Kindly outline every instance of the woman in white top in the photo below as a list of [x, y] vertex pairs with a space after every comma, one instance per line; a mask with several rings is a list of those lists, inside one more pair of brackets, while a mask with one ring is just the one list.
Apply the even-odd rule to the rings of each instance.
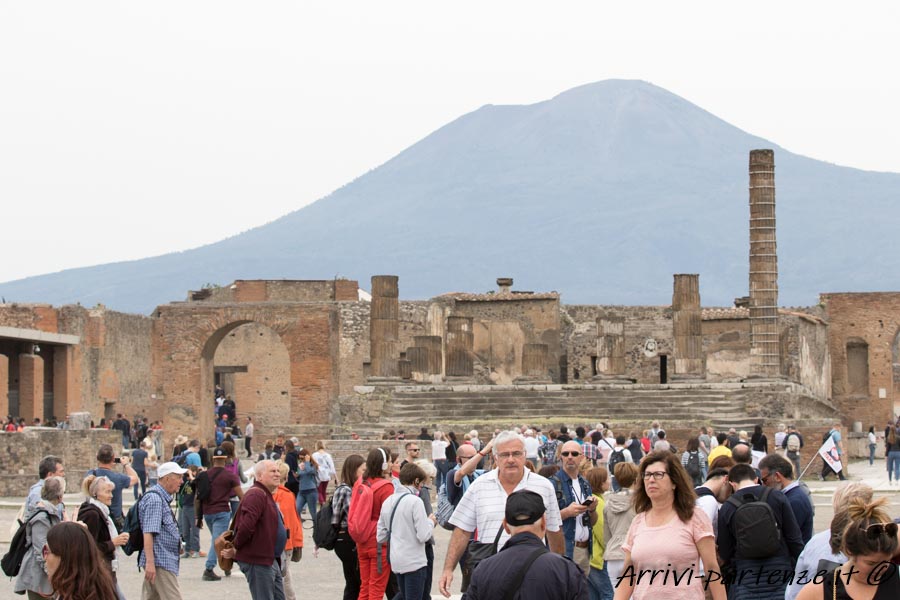
[[326, 501], [326, 494], [328, 486], [331, 480], [336, 478], [336, 471], [333, 458], [326, 450], [325, 442], [321, 440], [316, 442], [316, 451], [312, 456], [318, 466], [318, 503], [323, 506]]
[[446, 456], [446, 450], [449, 444], [444, 438], [444, 434], [440, 431], [435, 431], [434, 436], [434, 440], [432, 443], [432, 460], [438, 472], [438, 476], [436, 482], [438, 491], [444, 483], [445, 477], [450, 468]]

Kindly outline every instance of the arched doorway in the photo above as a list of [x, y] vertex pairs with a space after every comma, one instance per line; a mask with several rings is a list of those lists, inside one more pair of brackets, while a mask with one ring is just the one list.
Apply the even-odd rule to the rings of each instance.
[[236, 403], [236, 417], [242, 431], [246, 425], [246, 416], [252, 417], [258, 434], [284, 427], [296, 420], [291, 413], [291, 359], [288, 349], [277, 332], [265, 325], [252, 321], [236, 321], [217, 330], [206, 343], [201, 357], [201, 372], [203, 396], [201, 400], [201, 430], [207, 438], [213, 433], [215, 414], [214, 388], [217, 382]]

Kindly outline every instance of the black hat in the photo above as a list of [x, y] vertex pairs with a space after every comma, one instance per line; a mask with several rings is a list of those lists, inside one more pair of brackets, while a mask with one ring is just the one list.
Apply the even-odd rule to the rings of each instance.
[[214, 458], [226, 458], [228, 457], [226, 452], [223, 448], [219, 447], [218, 447], [213, 451], [212, 456]]
[[513, 527], [533, 524], [540, 519], [545, 512], [544, 498], [535, 492], [524, 490], [520, 490], [509, 495], [506, 502], [505, 515], [506, 522]]

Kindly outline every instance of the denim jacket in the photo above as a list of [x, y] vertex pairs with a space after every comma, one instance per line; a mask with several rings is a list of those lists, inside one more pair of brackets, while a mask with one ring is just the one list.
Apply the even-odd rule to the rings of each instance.
[[[577, 501], [574, 493], [572, 480], [564, 470], [560, 469], [550, 480], [555, 488], [560, 511]], [[564, 519], [562, 525], [562, 529], [564, 536], [567, 557], [572, 558], [574, 549], [577, 518], [587, 518], [588, 512], [583, 515]], [[583, 476], [579, 475], [578, 479], [581, 489], [585, 490], [584, 499], [592, 499], [592, 488]], [[589, 533], [588, 544], [589, 555], [592, 550], [592, 528], [589, 521], [586, 525]]]

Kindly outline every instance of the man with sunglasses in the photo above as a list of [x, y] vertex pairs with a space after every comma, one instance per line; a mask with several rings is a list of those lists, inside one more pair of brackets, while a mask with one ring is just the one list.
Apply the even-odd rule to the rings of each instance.
[[795, 481], [793, 475], [793, 466], [789, 460], [777, 454], [769, 454], [760, 461], [758, 468], [760, 472], [760, 480], [762, 484], [774, 489], [782, 491], [788, 499], [801, 531], [801, 535], [804, 545], [809, 542], [813, 534], [814, 507], [810, 499], [810, 493], [807, 487], [799, 481]]
[[585, 458], [581, 445], [574, 441], [564, 443], [560, 451], [561, 469], [549, 479], [553, 485], [560, 510], [560, 515], [565, 543], [565, 555], [576, 563], [585, 575], [589, 574], [592, 543], [592, 529], [598, 518], [596, 508], [598, 503], [587, 480], [578, 473]]
[[420, 451], [419, 444], [414, 441], [410, 441], [405, 444], [406, 457], [401, 463], [401, 468], [406, 464], [411, 462], [413, 463], [420, 458]]
[[525, 447], [523, 435], [512, 431], [504, 431], [495, 436], [492, 452], [497, 468], [482, 475], [473, 481], [456, 507], [449, 523], [456, 527], [452, 535], [440, 580], [440, 590], [444, 596], [449, 597], [455, 568], [469, 543], [471, 534], [477, 530], [479, 543], [490, 544], [496, 540], [496, 548], [501, 549], [509, 538], [508, 534], [502, 530], [507, 497], [515, 491], [526, 489], [537, 493], [543, 498], [546, 510], [547, 537], [551, 551], [563, 555], [565, 547], [558, 504], [553, 486], [547, 479], [525, 469]]

